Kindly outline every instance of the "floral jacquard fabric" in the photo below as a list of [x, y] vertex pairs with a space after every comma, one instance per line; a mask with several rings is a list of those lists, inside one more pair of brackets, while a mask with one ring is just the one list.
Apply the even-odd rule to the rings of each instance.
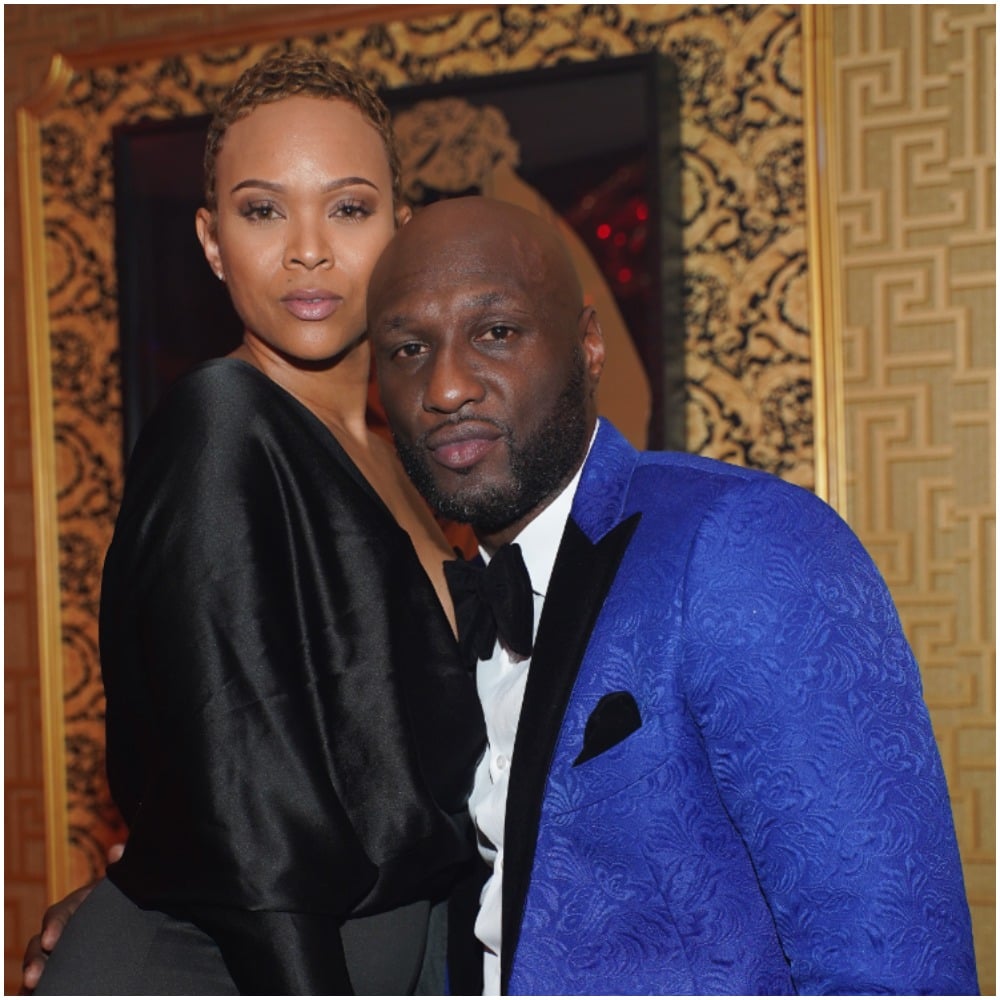
[[[593, 544], [623, 520], [641, 515], [602, 604], [568, 699], [552, 709], [558, 735], [550, 756], [533, 753], [530, 733], [516, 749], [510, 787], [537, 774], [543, 792], [536, 826], [508, 813], [507, 841], [535, 840], [519, 929], [510, 946], [508, 992], [533, 994], [977, 994], [970, 924], [947, 790], [915, 663], [884, 582], [856, 537], [838, 516], [812, 494], [762, 474], [688, 456], [636, 452], [605, 422], [590, 455], [574, 504], [573, 520]], [[587, 725], [602, 697], [634, 698], [641, 723], [603, 753], [577, 764]], [[531, 671], [552, 666], [535, 658]]]

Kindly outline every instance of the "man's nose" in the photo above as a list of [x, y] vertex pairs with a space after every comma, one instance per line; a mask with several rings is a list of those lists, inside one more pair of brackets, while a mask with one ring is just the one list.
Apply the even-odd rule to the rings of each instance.
[[472, 352], [466, 345], [453, 345], [439, 350], [432, 360], [424, 402], [425, 410], [443, 413], [455, 413], [467, 404], [479, 402], [484, 398], [484, 384], [475, 364]]

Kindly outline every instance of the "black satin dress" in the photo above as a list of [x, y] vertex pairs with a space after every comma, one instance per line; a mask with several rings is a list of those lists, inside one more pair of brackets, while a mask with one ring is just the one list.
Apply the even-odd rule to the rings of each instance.
[[447, 620], [408, 538], [326, 428], [307, 409], [250, 365], [227, 358], [209, 363], [177, 383], [142, 433], [128, 471], [123, 502], [104, 570], [100, 618], [101, 659], [107, 698], [108, 772], [113, 795], [131, 829], [125, 854], [107, 876], [132, 902], [193, 925], [216, 942], [237, 988], [243, 993], [335, 994], [353, 991], [339, 933], [344, 921], [443, 898], [474, 857], [465, 803], [485, 735], [473, 678], [462, 665]]

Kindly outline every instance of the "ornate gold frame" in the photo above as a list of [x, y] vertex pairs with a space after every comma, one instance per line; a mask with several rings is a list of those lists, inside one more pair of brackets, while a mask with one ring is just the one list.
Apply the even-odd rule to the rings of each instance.
[[[66, 784], [63, 650], [56, 497], [58, 488], [54, 434], [50, 323], [46, 276], [47, 247], [43, 216], [41, 164], [41, 130], [44, 118], [64, 94], [74, 71], [215, 46], [300, 36], [367, 23], [456, 11], [454, 6], [423, 7], [388, 5], [330, 13], [269, 17], [251, 29], [218, 30], [55, 55], [43, 91], [17, 111], [17, 126], [31, 408], [42, 735], [44, 760], [47, 877], [49, 898], [60, 898], [73, 887], [70, 871]], [[836, 158], [830, 155], [832, 40], [830, 7], [802, 6], [805, 95], [805, 134], [808, 205], [809, 312], [812, 338], [816, 492], [844, 512], [843, 408], [839, 346], [839, 263], [832, 212], [835, 187], [830, 174]]]
[[811, 333], [813, 350], [816, 492], [846, 518], [846, 470], [843, 378], [840, 337], [841, 323], [840, 257], [834, 215], [836, 159], [830, 127], [834, 120], [833, 87], [833, 41], [832, 10], [829, 6], [803, 5], [803, 40], [805, 91], [805, 126]]
[[46, 819], [46, 872], [50, 897], [62, 896], [69, 889], [67, 831], [56, 819], [66, 817], [66, 774], [64, 748], [63, 677], [58, 550], [57, 490], [50, 347], [50, 330], [45, 263], [45, 239], [40, 160], [40, 120], [56, 103], [68, 84], [72, 69], [63, 56], [55, 55], [42, 91], [30, 104], [18, 109], [17, 116], [23, 263], [31, 412], [32, 462], [42, 740]]

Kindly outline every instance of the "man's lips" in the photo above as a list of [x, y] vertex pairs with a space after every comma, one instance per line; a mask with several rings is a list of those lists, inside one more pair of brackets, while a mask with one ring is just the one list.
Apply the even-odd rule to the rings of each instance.
[[343, 300], [341, 296], [328, 291], [315, 289], [303, 289], [291, 292], [282, 297], [282, 303], [288, 311], [297, 318], [306, 321], [320, 321], [328, 318], [338, 309]]
[[425, 443], [437, 463], [449, 469], [456, 470], [466, 469], [476, 464], [497, 445], [502, 436], [501, 430], [489, 424], [473, 421], [442, 428], [427, 435]]

